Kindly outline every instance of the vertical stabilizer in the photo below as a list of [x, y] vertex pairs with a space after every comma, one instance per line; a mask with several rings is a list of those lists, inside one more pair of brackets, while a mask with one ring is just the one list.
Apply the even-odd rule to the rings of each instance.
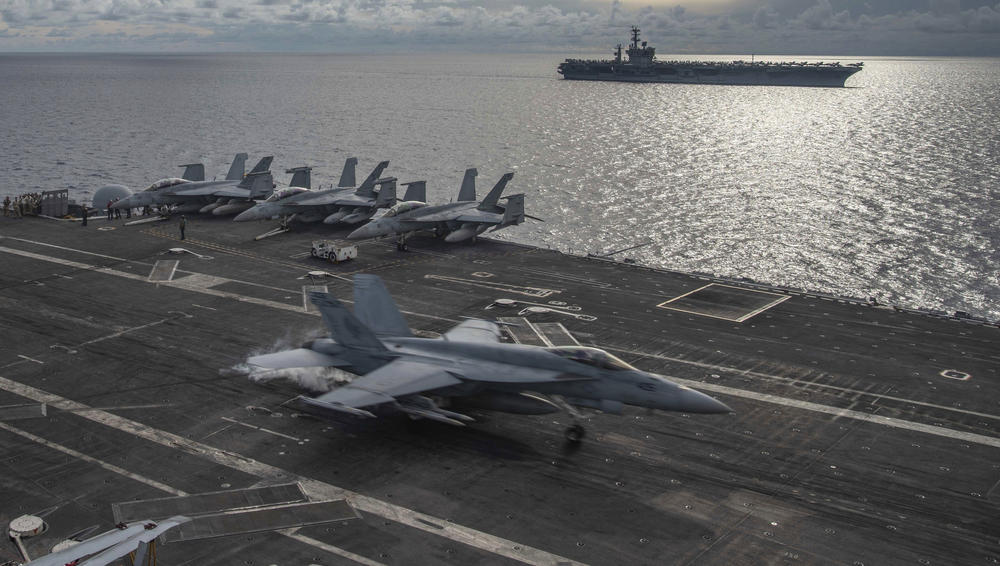
[[195, 163], [193, 164], [185, 164], [180, 166], [185, 168], [182, 178], [189, 181], [205, 181], [205, 169], [203, 164], [199, 163]]
[[398, 180], [394, 177], [388, 177], [390, 178], [379, 179], [377, 182], [380, 188], [379, 188], [375, 202], [377, 208], [390, 206], [395, 204], [397, 192], [396, 181]]
[[476, 187], [475, 180], [478, 173], [477, 168], [470, 168], [465, 171], [465, 173], [458, 197], [458, 201], [476, 201]]
[[513, 178], [514, 174], [513, 171], [505, 174], [491, 190], [479, 205], [477, 208], [480, 210], [489, 211], [495, 210], [499, 199], [508, 182]]
[[408, 202], [413, 201], [426, 202], [426, 181], [417, 181], [415, 182], [403, 183], [406, 187], [403, 200]]
[[341, 188], [356, 187], [356, 180], [355, 171], [358, 159], [355, 157], [351, 157], [346, 160], [337, 186]]
[[330, 294], [315, 291], [309, 293], [310, 299], [317, 307], [332, 339], [345, 348], [353, 350], [364, 350], [372, 352], [379, 352], [386, 351], [385, 347], [371, 329], [362, 322], [339, 301]]
[[366, 325], [378, 336], [389, 336], [404, 337], [413, 336], [403, 316], [385, 286], [381, 278], [377, 276], [368, 274], [354, 275], [354, 313], [361, 322]]
[[243, 178], [245, 170], [245, 163], [248, 157], [247, 153], [237, 153], [227, 174], [226, 180], [240, 180]]
[[311, 167], [304, 166], [289, 169], [285, 171], [292, 174], [292, 178], [289, 183], [289, 187], [297, 187], [311, 189]]
[[239, 185], [239, 187], [249, 189], [249, 198], [256, 200], [263, 199], [272, 193], [275, 186], [272, 175], [269, 170], [263, 172], [249, 173]]
[[273, 160], [273, 156], [268, 156], [261, 159], [253, 168], [248, 175], [268, 171]]
[[376, 183], [384, 169], [388, 167], [389, 161], [381, 161], [372, 172], [357, 189], [354, 193], [359, 196], [374, 197], [374, 188]]
[[516, 194], [505, 197], [504, 213], [501, 222], [497, 225], [496, 229], [512, 225], [517, 225], [523, 223], [525, 219], [524, 204], [524, 194]]

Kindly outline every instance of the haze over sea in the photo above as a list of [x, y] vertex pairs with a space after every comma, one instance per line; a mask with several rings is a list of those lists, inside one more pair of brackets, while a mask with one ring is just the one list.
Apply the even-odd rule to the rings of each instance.
[[69, 187], [73, 198], [85, 200], [101, 185], [121, 182], [136, 191], [163, 177], [179, 175], [177, 164], [204, 161], [208, 177], [223, 176], [234, 153], [247, 151], [251, 161], [273, 153], [276, 181], [287, 182], [284, 168], [313, 165], [313, 185], [334, 183], [346, 157], [359, 156], [359, 179], [384, 158], [399, 181], [427, 180], [430, 201], [444, 202], [455, 197], [465, 167], [477, 167], [480, 196], [508, 169], [517, 172], [506, 192], [526, 192], [528, 213], [545, 219], [498, 232], [500, 238], [578, 253], [603, 253], [650, 241], [649, 245], [618, 255], [645, 264], [862, 298], [873, 296], [884, 303], [1000, 319], [1000, 135], [1000, 62], [996, 59], [931, 59], [841, 58], [842, 63], [864, 60], [866, 66], [841, 89], [564, 82], [555, 71], [561, 55], [35, 55], [0, 55], [0, 143], [7, 194]]

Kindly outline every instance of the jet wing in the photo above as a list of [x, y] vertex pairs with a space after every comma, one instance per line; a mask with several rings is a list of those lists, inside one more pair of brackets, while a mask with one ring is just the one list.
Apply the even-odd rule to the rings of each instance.
[[503, 219], [503, 215], [501, 214], [474, 209], [457, 216], [454, 220], [458, 222], [469, 223], [499, 224]]
[[442, 335], [443, 340], [458, 342], [498, 342], [500, 338], [500, 331], [498, 325], [488, 321], [476, 319], [470, 319], [462, 322]]
[[308, 348], [299, 348], [275, 353], [253, 356], [248, 359], [248, 364], [267, 369], [284, 369], [291, 368], [325, 366], [342, 367], [352, 365], [348, 362], [340, 359]]
[[353, 189], [340, 189], [342, 190], [325, 191], [321, 194], [312, 195], [308, 196], [289, 204], [293, 204], [297, 206], [319, 206], [332, 205], [345, 198], [347, 194], [353, 193]]
[[475, 212], [474, 203], [472, 203], [468, 206], [474, 209], [470, 211], [463, 207], [457, 207], [426, 214], [419, 214], [419, 212], [407, 220], [425, 222], [438, 222], [454, 220], [459, 217], [466, 214]]
[[247, 189], [236, 187], [228, 187], [224, 188], [220, 188], [210, 193], [210, 196], [219, 197], [242, 198], [249, 198], [250, 191]]
[[399, 397], [416, 394], [459, 384], [461, 380], [437, 364], [403, 360], [395, 360], [387, 364], [334, 390], [314, 398], [302, 399], [309, 404], [364, 416], [373, 416], [366, 411], [351, 410], [394, 401]]
[[[172, 196], [211, 196], [226, 189], [235, 188], [233, 185], [228, 186], [216, 184], [215, 185], [190, 188], [179, 187], [177, 190], [170, 191], [168, 194]], [[249, 192], [245, 189], [242, 189], [246, 195]]]

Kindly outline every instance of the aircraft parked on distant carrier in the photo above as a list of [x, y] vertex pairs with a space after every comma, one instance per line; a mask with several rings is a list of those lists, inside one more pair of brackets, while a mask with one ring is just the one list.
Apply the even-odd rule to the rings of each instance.
[[506, 173], [481, 202], [475, 200], [475, 185], [467, 183], [473, 169], [466, 171], [466, 177], [459, 194], [458, 201], [439, 205], [429, 205], [425, 202], [406, 201], [396, 204], [382, 216], [350, 233], [347, 237], [352, 240], [374, 238], [390, 235], [397, 235], [397, 250], [406, 251], [406, 238], [414, 232], [425, 230], [433, 230], [447, 242], [474, 241], [478, 235], [491, 228], [495, 231], [508, 226], [523, 223], [526, 217], [537, 219], [524, 213], [524, 194], [517, 194], [505, 197], [506, 204], [499, 205], [500, 196], [507, 184], [513, 177], [513, 173]]
[[[255, 199], [264, 198], [272, 192], [275, 186], [269, 169], [273, 156], [263, 157], [249, 174], [243, 175], [247, 154], [241, 153], [236, 155], [225, 180], [194, 181], [184, 178], [168, 178], [157, 181], [144, 190], [136, 193], [113, 204], [112, 208], [123, 209], [162, 205], [177, 205], [175, 211], [180, 213], [211, 212], [216, 215], [235, 214], [252, 207]], [[205, 170], [201, 164], [186, 165], [185, 175], [199, 176], [199, 166], [202, 179]]]
[[241, 213], [234, 220], [239, 222], [279, 217], [283, 219], [283, 223], [292, 222], [312, 223], [322, 221], [326, 224], [344, 223], [355, 224], [370, 219], [377, 209], [390, 206], [396, 202], [395, 178], [379, 179], [380, 174], [388, 167], [389, 161], [380, 162], [367, 178], [355, 190], [354, 185], [356, 158], [351, 157], [346, 162], [337, 188], [312, 191], [305, 187], [291, 186], [273, 194], [264, 201]]
[[[497, 323], [473, 319], [462, 322], [437, 339], [415, 338], [379, 276], [363, 274], [354, 276], [354, 314], [328, 293], [312, 292], [309, 298], [319, 309], [331, 338], [314, 340], [297, 349], [249, 357], [249, 365], [273, 370], [303, 367], [335, 367], [361, 376], [348, 384], [316, 397], [300, 397], [302, 402], [321, 411], [372, 418], [382, 410], [401, 412], [415, 418], [423, 418], [460, 426], [475, 419], [453, 410], [449, 403], [518, 414], [546, 414], [577, 406], [596, 408], [608, 413], [619, 414], [625, 405], [691, 413], [729, 413], [733, 410], [714, 398], [633, 367], [601, 349], [577, 346], [545, 347], [500, 342], [500, 331]], [[567, 439], [576, 442], [582, 438], [585, 431], [578, 422], [565, 431]]]

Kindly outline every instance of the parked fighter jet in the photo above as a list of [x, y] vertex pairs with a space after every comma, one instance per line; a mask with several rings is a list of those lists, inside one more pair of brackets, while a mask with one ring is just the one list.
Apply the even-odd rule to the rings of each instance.
[[[263, 157], [250, 173], [244, 176], [243, 172], [247, 155], [243, 153], [237, 155], [225, 180], [191, 181], [180, 178], [168, 178], [155, 182], [147, 188], [115, 203], [112, 208], [134, 208], [157, 205], [177, 205], [177, 212], [211, 212], [218, 215], [236, 213], [253, 206], [253, 199], [262, 198], [270, 194], [274, 187], [269, 168], [273, 157]], [[188, 164], [186, 174], [192, 166]]]
[[[345, 164], [344, 170], [337, 188], [309, 191], [299, 187], [291, 187], [278, 193], [237, 216], [234, 221], [247, 221], [281, 217], [287, 221], [308, 223], [322, 221], [327, 224], [342, 222], [351, 224], [361, 222], [371, 217], [378, 208], [390, 206], [395, 202], [395, 193], [383, 192], [390, 181], [394, 183], [395, 179], [378, 179], [388, 165], [388, 161], [381, 162], [363, 182], [354, 190], [354, 168], [358, 158], [349, 158]], [[375, 185], [381, 185], [381, 189], [376, 192]]]
[[439, 205], [429, 205], [424, 202], [404, 201], [395, 205], [383, 215], [349, 234], [347, 238], [353, 240], [375, 238], [393, 234], [397, 235], [397, 250], [406, 251], [406, 238], [414, 232], [433, 229], [438, 236], [443, 235], [446, 242], [458, 242], [473, 239], [488, 229], [497, 230], [508, 226], [522, 223], [527, 216], [524, 212], [524, 194], [516, 194], [505, 198], [506, 204], [497, 204], [504, 189], [514, 173], [506, 173], [481, 202], [476, 202], [474, 184], [469, 188], [464, 181], [457, 202]]
[[[466, 320], [436, 339], [414, 337], [380, 277], [366, 274], [354, 276], [354, 314], [329, 293], [310, 292], [331, 338], [314, 340], [297, 349], [250, 357], [248, 363], [259, 368], [336, 367], [362, 376], [319, 397], [300, 397], [303, 402], [322, 411], [372, 418], [386, 409], [459, 426], [475, 420], [440, 400], [492, 410], [523, 414], [546, 414], [568, 405], [590, 407], [618, 415], [624, 404], [657, 409], [693, 413], [729, 413], [732, 409], [709, 396], [638, 369], [600, 349], [588, 347], [542, 347], [501, 342], [498, 324], [482, 320]], [[577, 423], [565, 432], [570, 441], [580, 441], [585, 430]], [[544, 395], [556, 396], [554, 402]]]

